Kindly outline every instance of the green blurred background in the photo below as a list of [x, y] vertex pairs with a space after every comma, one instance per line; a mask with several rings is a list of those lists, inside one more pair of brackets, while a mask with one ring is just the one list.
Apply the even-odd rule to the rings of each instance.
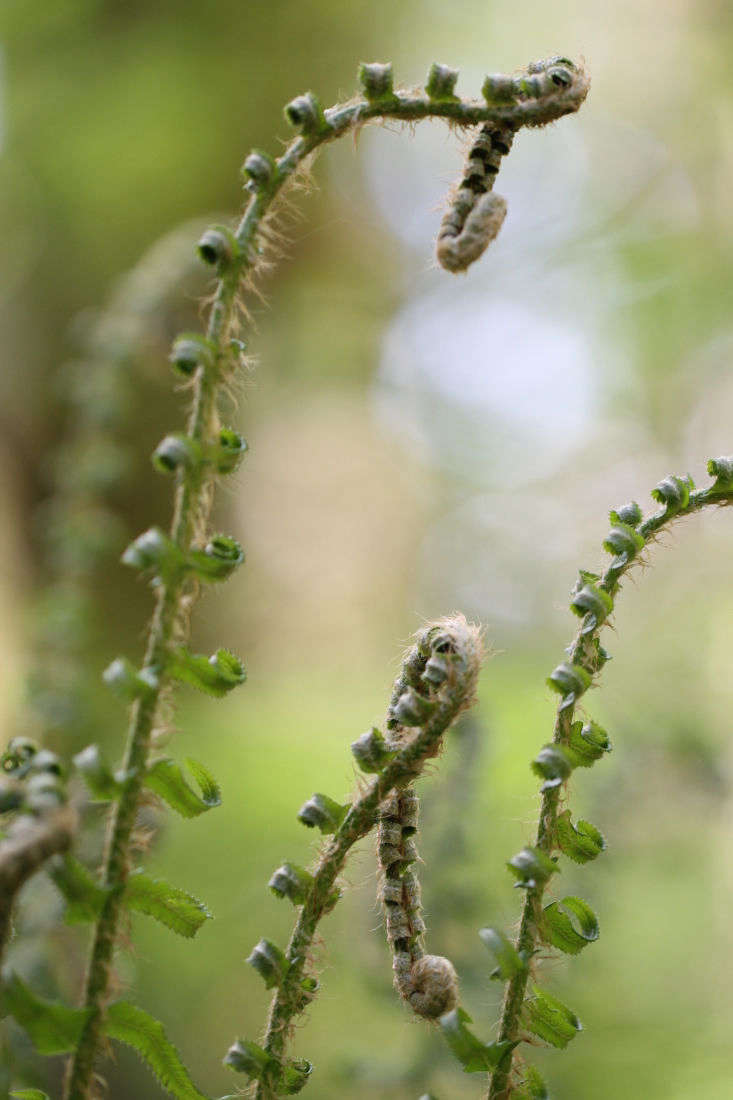
[[[260, 362], [244, 389], [236, 416], [252, 448], [245, 465], [219, 496], [217, 523], [244, 542], [248, 565], [223, 591], [206, 594], [193, 619], [196, 650], [228, 645], [246, 658], [249, 684], [221, 704], [181, 694], [171, 754], [201, 758], [223, 782], [224, 807], [190, 823], [147, 809], [150, 869], [204, 898], [216, 916], [191, 944], [139, 918], [118, 969], [129, 994], [164, 1021], [201, 1087], [215, 1096], [238, 1084], [220, 1061], [231, 1040], [260, 1033], [269, 995], [244, 960], [260, 935], [285, 943], [293, 912], [267, 892], [267, 877], [283, 858], [308, 863], [316, 846], [294, 815], [314, 789], [345, 797], [354, 779], [348, 743], [381, 717], [403, 645], [424, 619], [459, 608], [484, 624], [494, 653], [482, 681], [476, 724], [461, 730], [424, 790], [424, 888], [431, 949], [455, 958], [478, 1033], [491, 1037], [500, 997], [476, 928], [491, 923], [513, 928], [520, 906], [503, 862], [533, 835], [538, 786], [526, 763], [550, 736], [554, 702], [544, 682], [575, 629], [566, 605], [577, 567], [597, 568], [608, 509], [647, 492], [670, 471], [704, 479], [706, 457], [733, 452], [731, 261], [733, 254], [733, 8], [719, 0], [549, 3], [279, 0], [264, 3], [110, 0], [4, 0], [0, 17], [2, 55], [0, 177], [0, 569], [0, 643], [6, 675], [1, 705], [5, 730], [40, 733], [66, 754], [95, 739], [119, 754], [125, 713], [95, 688], [100, 670], [119, 652], [138, 660], [151, 596], [117, 561], [126, 537], [169, 516], [171, 486], [151, 472], [148, 456], [165, 431], [180, 429], [186, 394], [175, 393], [165, 356], [172, 333], [196, 325], [207, 282], [189, 261], [202, 223], [233, 217], [241, 201], [238, 168], [252, 144], [276, 152], [288, 136], [281, 105], [308, 87], [328, 103], [352, 94], [359, 60], [393, 60], [398, 80], [418, 84], [434, 59], [461, 68], [461, 91], [477, 95], [485, 71], [509, 71], [554, 52], [587, 59], [593, 89], [579, 116], [519, 137], [496, 185], [510, 205], [502, 236], [464, 279], [437, 270], [430, 255], [444, 194], [460, 170], [465, 143], [439, 125], [375, 128], [326, 152], [314, 166], [315, 187], [284, 222], [286, 260], [265, 283], [267, 305], [255, 301], [251, 347]], [[602, 939], [579, 960], [548, 963], [543, 981], [577, 1010], [586, 1028], [565, 1054], [536, 1052], [556, 1096], [568, 1100], [731, 1098], [731, 870], [731, 522], [719, 512], [688, 520], [653, 549], [654, 570], [636, 570], [604, 641], [614, 658], [586, 709], [610, 730], [616, 753], [572, 784], [572, 803], [608, 835], [608, 854], [587, 869], [563, 868], [562, 890], [586, 897], [601, 917]], [[482, 1090], [396, 1002], [376, 904], [373, 845], [367, 842], [349, 863], [347, 898], [323, 924], [322, 990], [295, 1045], [317, 1067], [308, 1091], [316, 1098], [478, 1097]], [[103, 488], [117, 524], [79, 563], [60, 550], [52, 494], [73, 485], [73, 442], [116, 357], [120, 405], [108, 428], [132, 458]], [[13, 962], [41, 988], [77, 997], [86, 944], [83, 934], [56, 926], [61, 904], [41, 881], [26, 892]], [[151, 311], [144, 282], [120, 312], [120, 279], [158, 237], [171, 233], [163, 261], [171, 292]], [[161, 1095], [146, 1070], [122, 1050], [106, 1071], [112, 1100]], [[50, 621], [64, 576], [90, 596], [85, 623]], [[12, 1034], [24, 1079], [58, 1092], [58, 1066], [42, 1067]], [[95, 860], [99, 839], [90, 827], [84, 849]]]

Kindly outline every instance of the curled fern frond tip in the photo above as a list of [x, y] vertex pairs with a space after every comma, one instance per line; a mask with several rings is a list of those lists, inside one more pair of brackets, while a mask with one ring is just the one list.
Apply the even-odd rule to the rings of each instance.
[[[509, 153], [516, 131], [523, 126], [541, 126], [579, 109], [588, 92], [588, 81], [582, 69], [566, 58], [552, 58], [532, 63], [522, 75], [515, 77], [500, 75], [488, 75], [481, 90], [488, 104], [496, 105], [503, 117], [483, 124], [469, 152], [463, 176], [451, 200], [438, 232], [436, 255], [441, 266], [453, 273], [465, 272], [482, 254], [499, 233], [507, 213], [506, 201], [492, 190], [502, 157]], [[429, 95], [440, 99], [435, 90], [443, 89], [442, 98], [451, 98], [455, 79], [453, 71], [434, 65], [427, 87]]]

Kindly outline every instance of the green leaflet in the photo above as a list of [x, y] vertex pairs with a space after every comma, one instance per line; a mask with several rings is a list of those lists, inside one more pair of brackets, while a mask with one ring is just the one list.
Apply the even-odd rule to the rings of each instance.
[[645, 544], [645, 539], [630, 524], [623, 522], [614, 524], [603, 542], [603, 548], [615, 557], [612, 563], [614, 567], [621, 568], [633, 561]]
[[591, 683], [593, 676], [580, 665], [567, 662], [563, 662], [555, 668], [545, 682], [555, 691], [560, 694], [563, 698], [558, 710], [562, 710], [573, 706], [576, 700], [587, 690]]
[[513, 1096], [514, 1100], [549, 1100], [549, 1093], [543, 1079], [535, 1067], [527, 1065], [524, 1069], [522, 1085], [518, 1090], [513, 1092]]
[[387, 749], [384, 737], [379, 728], [373, 727], [351, 744], [351, 750], [359, 767], [364, 771], [370, 773], [378, 773], [394, 757], [395, 752]]
[[490, 975], [491, 979], [504, 981], [509, 980], [526, 969], [526, 961], [516, 949], [505, 933], [497, 929], [489, 927], [479, 930], [478, 934], [483, 943], [493, 954], [498, 964]]
[[280, 986], [288, 970], [290, 965], [283, 951], [269, 940], [262, 938], [255, 946], [246, 961], [260, 974], [264, 981], [267, 989]]
[[350, 804], [340, 804], [328, 796], [321, 793], [315, 793], [301, 808], [298, 813], [298, 819], [309, 828], [317, 827], [323, 835], [336, 832], [350, 809]]
[[128, 545], [121, 557], [121, 562], [129, 567], [144, 571], [154, 572], [153, 584], [158, 580], [169, 580], [183, 569], [185, 562], [184, 554], [174, 541], [158, 527], [153, 527], [140, 534], [133, 542]]
[[292, 1095], [299, 1093], [307, 1083], [313, 1068], [312, 1064], [306, 1059], [295, 1059], [283, 1064], [281, 1077], [276, 1089], [279, 1094]]
[[598, 921], [594, 911], [581, 899], [574, 896], [567, 896], [560, 902], [554, 902], [543, 909], [542, 924], [542, 934], [546, 942], [568, 954], [577, 954], [588, 944], [598, 939], [599, 933]]
[[39, 1054], [50, 1055], [66, 1053], [75, 1049], [89, 1014], [89, 1010], [72, 1008], [59, 1002], [51, 1002], [39, 997], [15, 974], [11, 974], [0, 990], [0, 1016], [10, 1015], [26, 1032]]
[[15, 1100], [51, 1100], [46, 1093], [34, 1088], [11, 1091], [9, 1096]]
[[707, 465], [707, 469], [710, 476], [717, 479], [709, 491], [727, 493], [733, 489], [733, 457], [729, 456], [721, 456], [721, 457], [710, 459]]
[[272, 1077], [276, 1072], [279, 1064], [265, 1050], [256, 1043], [250, 1040], [237, 1040], [229, 1049], [224, 1059], [224, 1063], [236, 1072], [244, 1073], [253, 1080], [262, 1079], [265, 1075]]
[[517, 888], [535, 889], [547, 882], [552, 874], [560, 871], [556, 863], [542, 850], [536, 847], [525, 847], [505, 864], [518, 880], [515, 884]]
[[643, 513], [641, 508], [636, 501], [630, 501], [617, 510], [612, 509], [609, 514], [609, 520], [612, 525], [621, 524], [625, 524], [634, 528], [638, 526], [643, 520]]
[[523, 1009], [524, 1021], [529, 1030], [541, 1039], [556, 1047], [564, 1049], [582, 1028], [580, 1021], [574, 1013], [557, 998], [533, 985], [533, 996], [526, 1001]]
[[584, 724], [581, 720], [572, 724], [567, 742], [564, 746], [566, 754], [571, 761], [573, 767], [590, 767], [603, 756], [613, 749], [607, 732], [595, 722], [591, 721]]
[[303, 904], [314, 883], [313, 875], [298, 865], [285, 861], [273, 874], [268, 883], [269, 888], [278, 897], [283, 898], [287, 897], [294, 905]]
[[197, 575], [201, 580], [213, 582], [226, 580], [238, 566], [244, 562], [244, 553], [238, 542], [231, 537], [219, 534], [211, 537], [203, 551], [195, 550], [189, 551], [187, 558], [187, 564]]
[[151, 668], [138, 670], [130, 661], [123, 657], [119, 657], [112, 661], [102, 674], [103, 680], [112, 691], [121, 699], [127, 702], [153, 693], [158, 689], [159, 683], [157, 673]]
[[582, 864], [595, 859], [606, 847], [605, 839], [598, 829], [587, 821], [579, 820], [575, 826], [572, 822], [570, 810], [565, 810], [556, 817], [556, 837], [558, 845], [563, 853], [573, 861]]
[[673, 514], [687, 507], [690, 499], [690, 493], [695, 487], [693, 480], [689, 474], [682, 477], [675, 475], [671, 475], [664, 479], [652, 490], [651, 495], [656, 501], [664, 505], [668, 512]]
[[126, 775], [121, 772], [113, 773], [104, 758], [98, 745], [94, 744], [88, 746], [73, 757], [73, 763], [95, 801], [108, 801], [116, 799], [123, 792]]
[[70, 854], [53, 860], [48, 869], [49, 875], [66, 902], [65, 920], [69, 925], [95, 921], [101, 912], [108, 892], [99, 885], [95, 877], [87, 868]]
[[138, 869], [129, 876], [124, 895], [124, 903], [128, 909], [151, 916], [178, 934], [192, 939], [204, 922], [212, 918], [212, 914], [202, 902], [184, 890], [174, 887], [163, 881], [153, 879]]
[[466, 1011], [459, 1007], [440, 1017], [439, 1024], [444, 1037], [453, 1054], [462, 1065], [465, 1073], [489, 1071], [497, 1066], [503, 1057], [517, 1045], [515, 1042], [500, 1042], [484, 1043], [475, 1036], [466, 1025], [473, 1021]]
[[570, 607], [573, 612], [585, 620], [580, 631], [584, 634], [591, 633], [604, 622], [613, 609], [613, 600], [609, 593], [592, 582], [587, 582], [575, 590]]
[[262, 1080], [274, 1095], [294, 1095], [300, 1092], [307, 1083], [312, 1071], [312, 1064], [304, 1059], [293, 1059], [281, 1064], [256, 1043], [250, 1040], [237, 1040], [229, 1049], [223, 1063], [236, 1072], [244, 1073], [252, 1080]]
[[531, 764], [534, 773], [545, 780], [540, 789], [543, 792], [559, 786], [570, 776], [574, 766], [571, 756], [562, 745], [554, 744], [548, 744], [542, 748]]
[[171, 652], [167, 671], [172, 677], [180, 682], [187, 683], [201, 691], [218, 698], [222, 697], [246, 680], [246, 672], [240, 660], [226, 649], [219, 649], [210, 657], [192, 654], [184, 647], [179, 647]]
[[105, 1034], [132, 1047], [146, 1062], [165, 1090], [177, 1100], [209, 1100], [194, 1085], [176, 1049], [167, 1037], [161, 1023], [141, 1009], [127, 1002], [119, 1001], [110, 1005], [105, 1016], [104, 1027]]
[[157, 761], [150, 767], [145, 779], [146, 785], [167, 802], [171, 808], [185, 818], [193, 818], [221, 804], [221, 791], [213, 777], [203, 765], [190, 758], [186, 758], [186, 765], [202, 791], [200, 797], [187, 782], [182, 769], [173, 759], [165, 758]]

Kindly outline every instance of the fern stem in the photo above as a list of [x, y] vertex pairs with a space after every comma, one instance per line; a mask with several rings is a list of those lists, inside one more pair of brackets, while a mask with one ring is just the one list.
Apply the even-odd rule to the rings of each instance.
[[[696, 513], [709, 506], [723, 506], [733, 503], [733, 484], [719, 475], [717, 481], [706, 489], [690, 493], [687, 503], [677, 509], [666, 505], [634, 528], [647, 544], [664, 528], [676, 520]], [[507, 984], [499, 1033], [499, 1041], [515, 1041], [521, 1038], [521, 1019], [530, 970], [522, 967]], [[548, 882], [544, 881], [526, 891], [516, 949], [527, 959], [532, 959], [540, 939], [539, 926], [543, 896]], [[561, 788], [556, 786], [543, 793], [535, 846], [549, 855], [557, 848], [555, 829]], [[599, 671], [589, 660], [588, 654], [596, 641], [602, 624], [589, 631], [581, 625], [567, 653], [570, 664], [583, 666], [591, 675]], [[491, 1075], [487, 1100], [508, 1100], [512, 1091], [513, 1052], [509, 1052]], [[599, 580], [598, 587], [613, 597], [618, 592], [621, 580], [637, 560], [632, 559], [622, 563], [613, 560]], [[561, 702], [558, 706], [553, 733], [553, 744], [562, 744], [567, 741], [576, 705]], [[710, 473], [718, 473], [716, 466], [729, 460], [713, 460], [709, 465]]]
[[36, 818], [24, 814], [14, 821], [4, 838], [0, 842], [0, 963], [12, 929], [12, 912], [16, 897], [22, 886], [53, 856], [67, 851], [71, 845], [77, 825], [77, 813], [70, 805], [63, 805]]
[[[149, 758], [152, 736], [166, 679], [161, 677], [157, 688], [133, 704], [123, 766], [130, 779], [113, 810], [101, 873], [101, 883], [109, 892], [96, 925], [85, 985], [84, 1006], [91, 1011], [68, 1069], [64, 1095], [67, 1100], [88, 1100], [95, 1059], [101, 1037], [102, 1018], [111, 983], [111, 967], [122, 902], [122, 895], [129, 871], [131, 838]], [[164, 669], [171, 643], [175, 640], [190, 582], [182, 575], [158, 588], [158, 598], [150, 629], [144, 665], [154, 669]], [[172, 539], [180, 548], [188, 548], [196, 532], [207, 523], [213, 496], [207, 491], [209, 482], [205, 474], [193, 472], [177, 488], [171, 532]], [[188, 424], [188, 434], [199, 444], [213, 436], [217, 419], [218, 377], [207, 370], [199, 370], [196, 375], [192, 408]], [[220, 281], [207, 328], [207, 337], [222, 352], [223, 337], [232, 320], [240, 272], [235, 269]]]
[[[213, 233], [224, 246], [222, 256], [208, 255], [200, 244], [203, 259], [220, 264], [220, 278], [209, 315], [206, 338], [215, 353], [215, 370], [197, 368], [193, 381], [193, 399], [187, 434], [197, 443], [206, 444], [214, 433], [230, 350], [227, 341], [237, 327], [237, 294], [242, 283], [256, 269], [264, 236], [264, 221], [277, 194], [308, 157], [322, 145], [373, 120], [392, 118], [407, 122], [440, 117], [462, 127], [490, 122], [513, 127], [543, 125], [578, 109], [588, 92], [588, 80], [580, 68], [555, 66], [553, 61], [530, 67], [526, 79], [517, 78], [496, 94], [497, 78], [487, 78], [484, 102], [462, 100], [452, 94], [454, 80], [436, 79], [434, 66], [424, 95], [393, 90], [390, 66], [362, 65], [361, 78], [365, 97], [324, 111], [310, 92], [286, 106], [286, 117], [302, 131], [277, 161], [255, 152], [244, 162], [251, 197], [228, 247], [228, 231]], [[101, 873], [102, 884], [109, 892], [95, 930], [85, 984], [84, 1003], [90, 1014], [67, 1074], [64, 1100], [89, 1100], [95, 1058], [100, 1042], [103, 1013], [109, 995], [112, 958], [118, 927], [122, 895], [129, 870], [131, 837], [161, 701], [171, 683], [165, 666], [171, 645], [186, 638], [188, 612], [197, 592], [191, 582], [179, 573], [158, 584], [156, 605], [148, 637], [145, 665], [157, 674], [157, 686], [133, 704], [123, 765], [131, 777], [113, 810]], [[194, 538], [206, 528], [213, 499], [213, 476], [209, 470], [187, 470], [177, 489], [171, 531], [172, 540], [182, 551], [188, 551]], [[314, 898], [312, 911], [305, 907], [292, 941], [293, 953], [309, 940], [322, 911]], [[276, 1048], [291, 1009], [275, 1006], [270, 1032]], [[323, 867], [324, 882], [336, 876], [342, 853], [338, 845]], [[343, 854], [361, 834], [354, 833]]]
[[[462, 711], [472, 703], [482, 654], [479, 632], [460, 617], [439, 622], [422, 633], [405, 661], [403, 675], [397, 680], [393, 697], [404, 686], [420, 675], [431, 653], [431, 645], [443, 638], [452, 647], [454, 666], [449, 678], [434, 697], [430, 716], [409, 736], [406, 730], [392, 759], [353, 803], [333, 838], [324, 846], [313, 874], [313, 881], [297, 919], [286, 954], [289, 966], [287, 972], [272, 1001], [267, 1026], [264, 1050], [280, 1063], [284, 1055], [294, 1019], [309, 1002], [303, 997], [301, 984], [318, 922], [335, 904], [334, 884], [345, 863], [349, 850], [372, 830], [377, 822], [380, 807], [393, 791], [406, 790], [421, 773], [427, 760], [439, 751], [442, 737]], [[267, 1079], [261, 1078], [254, 1087], [256, 1100], [268, 1100], [277, 1094]]]

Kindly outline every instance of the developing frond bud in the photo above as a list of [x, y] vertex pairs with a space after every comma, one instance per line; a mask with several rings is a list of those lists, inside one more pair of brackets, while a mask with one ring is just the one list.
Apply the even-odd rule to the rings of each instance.
[[25, 805], [31, 812], [39, 814], [44, 813], [61, 805], [66, 801], [66, 796], [60, 781], [60, 777], [49, 772], [44, 772], [30, 776], [27, 781]]
[[431, 67], [425, 87], [428, 96], [433, 100], [452, 100], [456, 99], [454, 92], [459, 73], [458, 70], [434, 62]]
[[234, 654], [223, 648], [218, 650], [210, 657], [192, 654], [184, 647], [179, 647], [171, 652], [168, 665], [168, 671], [171, 677], [181, 682], [187, 683], [201, 691], [216, 697], [221, 697], [246, 681], [246, 671], [242, 663]]
[[434, 655], [428, 659], [424, 672], [421, 677], [422, 681], [430, 687], [437, 688], [447, 679], [450, 673], [450, 667], [449, 662], [446, 657], [439, 655]]
[[137, 669], [130, 661], [123, 657], [119, 657], [112, 661], [102, 674], [103, 681], [117, 696], [127, 701], [149, 694], [158, 689], [158, 676], [152, 668]]
[[518, 880], [515, 885], [519, 888], [532, 890], [542, 885], [548, 881], [552, 874], [559, 871], [557, 864], [542, 850], [536, 847], [525, 847], [507, 862], [508, 868]]
[[97, 745], [91, 744], [73, 757], [73, 764], [83, 779], [94, 800], [101, 801], [107, 801], [117, 798], [122, 791], [124, 784], [130, 777], [131, 773], [117, 772], [113, 774]]
[[359, 68], [358, 76], [365, 98], [371, 102], [394, 98], [393, 75], [392, 63], [374, 63], [362, 63]]
[[144, 532], [133, 541], [126, 549], [121, 558], [123, 564], [142, 570], [155, 569], [158, 575], [169, 576], [183, 564], [184, 560], [181, 550], [160, 528], [154, 527]]
[[167, 474], [173, 473], [180, 468], [193, 469], [201, 463], [201, 449], [196, 441], [182, 433], [168, 434], [159, 444], [150, 458], [155, 469], [162, 473]]
[[45, 749], [41, 749], [31, 757], [29, 769], [31, 773], [49, 773], [59, 777], [63, 775], [63, 766], [60, 758], [57, 754]]
[[313, 876], [299, 866], [286, 862], [274, 872], [269, 881], [268, 886], [276, 896], [290, 900], [295, 905], [299, 905], [304, 902], [313, 883]]
[[549, 69], [547, 75], [551, 83], [557, 87], [570, 87], [573, 79], [572, 74], [566, 69], [562, 67], [554, 67]]
[[591, 583], [586, 583], [576, 592], [570, 606], [571, 610], [580, 617], [587, 617], [581, 632], [585, 634], [593, 631], [603, 623], [613, 609], [613, 599], [605, 590]]
[[513, 79], [514, 90], [516, 94], [530, 98], [536, 99], [541, 97], [544, 93], [544, 83], [540, 76], [536, 74], [518, 77]]
[[569, 708], [589, 687], [593, 677], [580, 665], [563, 662], [555, 668], [546, 681], [549, 686], [563, 697], [559, 710]]
[[690, 492], [695, 488], [693, 479], [688, 475], [683, 477], [672, 475], [662, 480], [650, 493], [654, 499], [665, 506], [669, 512], [677, 512], [687, 507], [690, 497]]
[[197, 249], [199, 255], [203, 262], [211, 266], [217, 266], [220, 271], [225, 270], [237, 255], [239, 250], [235, 236], [227, 227], [215, 226], [206, 230], [198, 242]]
[[340, 826], [349, 809], [349, 805], [341, 805], [329, 797], [320, 793], [315, 793], [301, 808], [298, 813], [298, 819], [309, 828], [318, 827], [322, 835], [334, 833]]
[[301, 130], [304, 135], [316, 135], [330, 128], [325, 118], [321, 104], [317, 97], [311, 91], [296, 97], [285, 106], [284, 113], [287, 121], [294, 127]]
[[248, 444], [241, 435], [232, 429], [224, 428], [219, 433], [218, 442], [211, 450], [211, 460], [215, 466], [218, 473], [225, 474], [234, 472], [237, 468], [248, 449]]
[[370, 773], [378, 773], [394, 757], [394, 751], [390, 751], [380, 730], [374, 726], [351, 744], [351, 750], [361, 770]]
[[418, 726], [422, 724], [436, 706], [434, 702], [423, 697], [413, 690], [409, 689], [400, 696], [392, 710], [392, 715], [402, 726]]
[[201, 335], [195, 334], [182, 334], [176, 338], [171, 350], [170, 361], [176, 371], [185, 377], [191, 377], [199, 366], [207, 368], [213, 366], [215, 355], [215, 350], [212, 344]]
[[203, 551], [193, 551], [188, 554], [187, 561], [188, 565], [202, 580], [215, 582], [226, 580], [243, 562], [245, 557], [243, 549], [237, 541], [231, 537], [220, 534], [212, 537], [207, 544]]
[[630, 501], [617, 510], [611, 510], [609, 517], [611, 524], [625, 524], [635, 528], [642, 521], [643, 517], [642, 509], [636, 501]]
[[632, 561], [645, 544], [644, 538], [630, 525], [623, 523], [617, 523], [610, 531], [602, 543], [605, 550], [615, 556], [614, 565], [623, 566]]
[[237, 1040], [229, 1049], [224, 1059], [224, 1063], [236, 1072], [244, 1073], [252, 1079], [257, 1080], [270, 1073], [273, 1068], [277, 1068], [277, 1062], [257, 1044], [249, 1040]]
[[250, 965], [261, 975], [268, 989], [280, 985], [289, 967], [285, 954], [277, 946], [263, 937], [255, 946], [246, 961]]
[[283, 1064], [281, 1080], [277, 1089], [287, 1095], [295, 1095], [302, 1091], [307, 1083], [313, 1068], [312, 1064], [306, 1059], [295, 1059]]
[[543, 59], [530, 63], [527, 67], [528, 73], [538, 73], [550, 69], [551, 67], [561, 65], [574, 71], [578, 68], [571, 59], [560, 56], [554, 56], [554, 57]]
[[410, 976], [413, 991], [409, 994], [408, 1001], [415, 1013], [429, 1019], [436, 1019], [453, 1009], [458, 1001], [458, 981], [456, 972], [451, 962], [445, 957], [433, 955], [424, 955], [415, 962], [411, 969]]
[[0, 759], [2, 770], [7, 773], [12, 774], [17, 778], [22, 778], [28, 771], [33, 758], [39, 750], [37, 744], [29, 738], [19, 736], [11, 739], [5, 751]]
[[588, 768], [613, 749], [607, 731], [591, 720], [585, 724], [581, 721], [576, 721], [571, 727], [565, 751], [572, 763], [573, 767], [581, 767]]
[[515, 98], [516, 90], [513, 78], [502, 74], [490, 74], [485, 78], [482, 88], [482, 96], [490, 103], [495, 103], [508, 102]]
[[707, 467], [708, 474], [716, 479], [713, 490], [728, 491], [733, 487], [733, 456], [722, 456], [708, 460]]
[[550, 744], [543, 747], [533, 761], [531, 766], [534, 773], [545, 780], [541, 788], [542, 792], [558, 787], [569, 777], [573, 769], [573, 763], [563, 747], [555, 744]]
[[267, 153], [257, 150], [253, 150], [244, 161], [243, 173], [247, 178], [247, 185], [250, 190], [266, 190], [274, 182], [276, 171], [276, 165], [274, 159]]

